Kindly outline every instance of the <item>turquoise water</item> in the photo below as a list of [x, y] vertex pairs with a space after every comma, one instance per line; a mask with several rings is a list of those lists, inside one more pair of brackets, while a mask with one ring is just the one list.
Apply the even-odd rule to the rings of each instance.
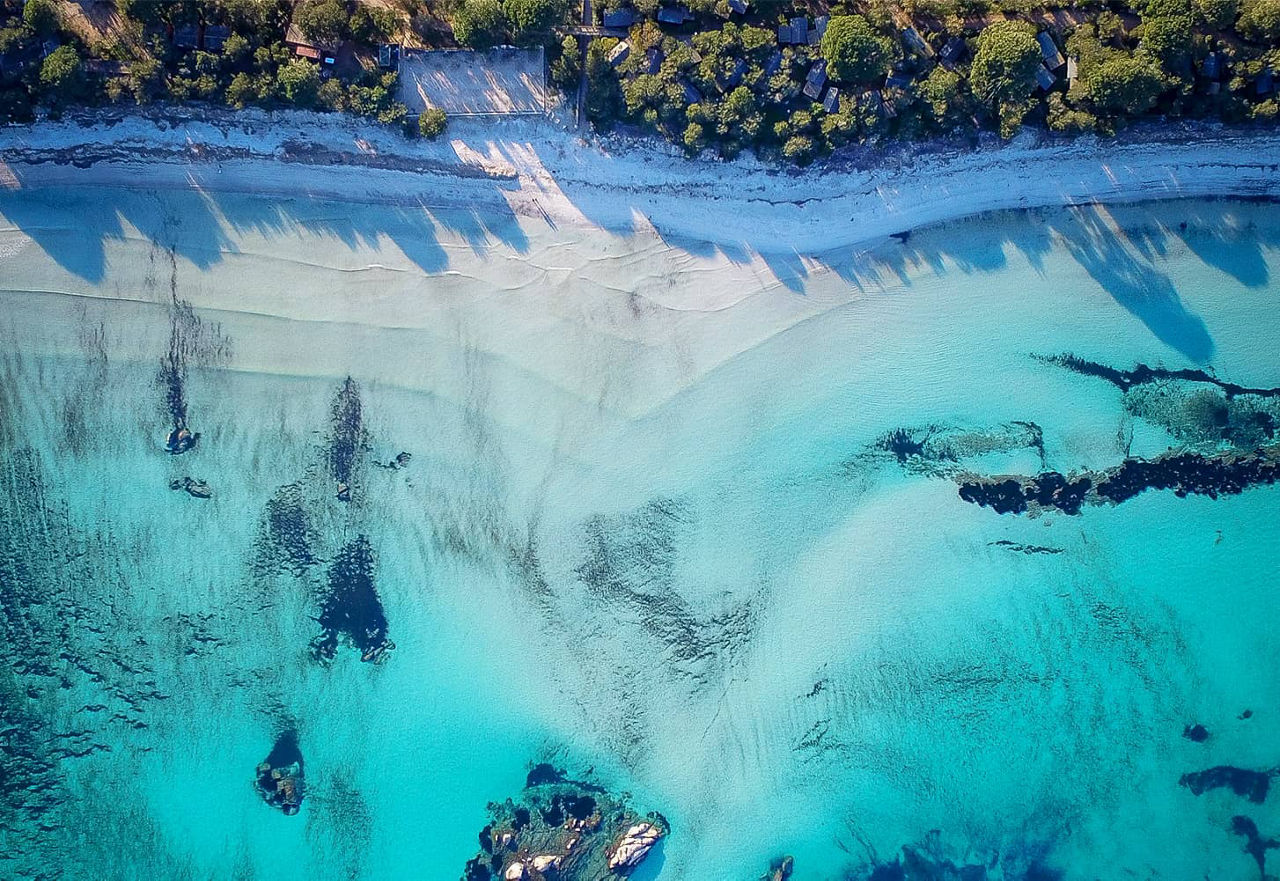
[[[796, 856], [795, 879], [864, 878], [909, 854], [984, 868], [987, 878], [1259, 878], [1233, 816], [1280, 838], [1280, 795], [1256, 802], [1222, 787], [1195, 796], [1181, 775], [1223, 765], [1265, 773], [1280, 766], [1279, 486], [1216, 497], [1149, 491], [1123, 503], [1029, 516], [997, 513], [959, 498], [962, 476], [1098, 470], [1174, 448], [1213, 454], [1232, 446], [1190, 424], [1192, 395], [1219, 392], [1207, 381], [1162, 381], [1127, 391], [1034, 357], [1072, 353], [1105, 366], [1187, 368], [1259, 390], [1280, 387], [1280, 210], [1228, 201], [1000, 215], [924, 231], [876, 250], [801, 256], [804, 284], [781, 283], [766, 261], [661, 240], [455, 214], [391, 214], [374, 207], [197, 194], [41, 190], [0, 195], [0, 610], [3, 620], [0, 876], [86, 878], [459, 878], [492, 802], [518, 796], [532, 763], [548, 761], [666, 815], [672, 834], [633, 878], [754, 880], [780, 854]], [[312, 651], [332, 561], [364, 535], [393, 648], [376, 664], [347, 643], [325, 664]], [[283, 730], [297, 731], [308, 794], [298, 817], [271, 810], [253, 789], [253, 771]], [[334, 400], [348, 375], [357, 383], [363, 431], [351, 465], [349, 502], [336, 498]], [[175, 351], [195, 448], [175, 457], [163, 449], [175, 416], [160, 375]], [[933, 441], [901, 462], [880, 442], [898, 428]], [[210, 500], [168, 487], [186, 476], [209, 483]], [[1280, 414], [1273, 399], [1247, 399], [1256, 412]]]

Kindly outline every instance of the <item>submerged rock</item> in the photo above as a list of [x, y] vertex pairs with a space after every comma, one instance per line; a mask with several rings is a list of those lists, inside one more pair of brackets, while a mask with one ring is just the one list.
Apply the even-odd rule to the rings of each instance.
[[1203, 743], [1208, 739], [1209, 733], [1206, 727], [1200, 724], [1186, 725], [1183, 734], [1184, 737], [1196, 743]]
[[212, 497], [212, 491], [207, 482], [186, 476], [182, 478], [171, 480], [169, 486], [172, 491], [185, 491], [193, 497], [201, 499], [208, 499]]
[[625, 877], [649, 856], [655, 844], [668, 832], [668, 826], [661, 814], [637, 815], [622, 798], [614, 797], [595, 784], [572, 780], [550, 764], [539, 764], [530, 771], [527, 785], [518, 803], [512, 800], [488, 805], [492, 821], [479, 834], [480, 852], [465, 865], [463, 881], [597, 881]]
[[266, 803], [279, 809], [288, 816], [297, 814], [305, 794], [305, 786], [303, 772], [303, 759], [296, 740], [296, 734], [290, 731], [281, 735], [264, 761], [256, 767], [256, 787]]
[[788, 881], [792, 874], [794, 867], [794, 860], [792, 856], [788, 855], [772, 862], [768, 871], [761, 877], [760, 881]]

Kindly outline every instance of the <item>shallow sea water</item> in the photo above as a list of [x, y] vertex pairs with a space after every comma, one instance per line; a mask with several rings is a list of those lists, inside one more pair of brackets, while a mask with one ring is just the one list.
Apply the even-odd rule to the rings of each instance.
[[[1267, 205], [1192, 202], [995, 215], [928, 230], [869, 251], [757, 257], [729, 249], [479, 215], [247, 197], [83, 189], [0, 193], [0, 651], [0, 876], [20, 878], [455, 879], [476, 849], [488, 802], [518, 796], [532, 762], [549, 761], [665, 814], [673, 831], [634, 878], [753, 881], [780, 854], [796, 856], [795, 879], [865, 879], [910, 851], [996, 878], [1253, 879], [1261, 871], [1230, 824], [1240, 814], [1280, 838], [1280, 794], [1256, 804], [1223, 788], [1194, 796], [1180, 775], [1221, 765], [1263, 771], [1280, 767], [1280, 486], [1214, 498], [1150, 491], [1122, 504], [1037, 516], [999, 514], [959, 498], [957, 475], [1100, 469], [1190, 443], [1177, 430], [1187, 387], [1141, 409], [1115, 386], [1035, 358], [1070, 353], [1112, 367], [1194, 368], [1251, 388], [1280, 387], [1280, 211]], [[311, 655], [327, 566], [358, 535], [368, 538], [393, 649], [376, 665], [345, 644], [327, 666]], [[289, 818], [261, 803], [252, 772], [282, 730], [297, 731], [309, 788], [301, 813]], [[337, 501], [329, 461], [335, 396], [348, 375], [357, 383], [368, 444], [354, 459], [351, 501]], [[176, 344], [195, 449], [176, 457], [162, 449], [173, 418], [158, 374]], [[941, 454], [899, 461], [879, 442], [898, 428], [939, 440]], [[209, 482], [211, 500], [168, 489], [185, 476]], [[1203, 744], [1182, 736], [1192, 723], [1209, 729]]]

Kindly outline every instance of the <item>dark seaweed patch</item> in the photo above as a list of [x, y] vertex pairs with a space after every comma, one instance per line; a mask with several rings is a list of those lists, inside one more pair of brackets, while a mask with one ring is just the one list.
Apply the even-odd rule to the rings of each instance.
[[368, 434], [364, 425], [360, 389], [352, 377], [348, 376], [339, 388], [332, 405], [330, 432], [326, 452], [326, 459], [331, 474], [336, 482], [349, 486], [362, 457], [369, 445]]
[[1266, 867], [1267, 851], [1273, 849], [1280, 849], [1280, 840], [1273, 838], [1263, 838], [1260, 834], [1255, 822], [1247, 816], [1237, 815], [1232, 818], [1230, 830], [1233, 834], [1246, 838], [1245, 852], [1251, 856], [1257, 864], [1263, 881], [1267, 878]]
[[549, 763], [539, 763], [534, 765], [527, 776], [525, 784], [526, 788], [540, 785], [562, 783], [566, 781], [566, 776], [564, 771]]
[[385, 651], [394, 647], [387, 636], [387, 621], [374, 582], [375, 562], [373, 552], [367, 537], [359, 535], [341, 549], [329, 569], [327, 592], [323, 600], [319, 621], [323, 632], [311, 643], [317, 659], [330, 660], [335, 656], [339, 642], [345, 637], [362, 655], [362, 660], [378, 661]]
[[1217, 766], [1202, 771], [1184, 774], [1179, 780], [1180, 784], [1188, 788], [1197, 797], [1207, 791], [1219, 788], [1230, 788], [1235, 794], [1246, 798], [1253, 803], [1260, 804], [1265, 801], [1269, 790], [1272, 771], [1257, 771], [1229, 766]]
[[1135, 386], [1163, 380], [1180, 380], [1206, 383], [1218, 386], [1229, 398], [1239, 395], [1252, 395], [1260, 397], [1280, 397], [1280, 388], [1253, 388], [1220, 380], [1209, 373], [1196, 369], [1182, 369], [1172, 370], [1139, 364], [1133, 370], [1120, 370], [1101, 364], [1083, 359], [1069, 353], [1056, 356], [1032, 356], [1046, 363], [1053, 364], [1083, 375], [1091, 376], [1105, 380], [1123, 391], [1128, 391]]
[[875, 447], [883, 451], [891, 453], [901, 464], [913, 457], [922, 455], [931, 430], [924, 430], [923, 437], [920, 430], [912, 430], [899, 428], [887, 433], [876, 442]]
[[256, 566], [261, 573], [272, 572], [282, 569], [300, 577], [317, 562], [312, 546], [312, 531], [310, 518], [304, 502], [303, 489], [300, 484], [288, 484], [280, 487], [266, 504], [262, 531], [258, 544], [258, 559]]
[[847, 881], [993, 881], [999, 879], [1013, 881], [1061, 881], [1062, 873], [1045, 865], [1042, 855], [1045, 849], [1038, 847], [1025, 847], [1022, 854], [1016, 848], [1000, 853], [994, 853], [987, 859], [976, 862], [961, 861], [943, 854], [938, 833], [933, 831], [920, 845], [905, 845], [892, 861], [881, 861], [872, 857], [870, 863], [846, 874]]
[[1045, 546], [1022, 544], [1007, 540], [1002, 539], [989, 543], [990, 545], [1004, 548], [1012, 552], [1020, 553], [1029, 555], [1036, 554], [1056, 555], [1064, 552], [1064, 548]]

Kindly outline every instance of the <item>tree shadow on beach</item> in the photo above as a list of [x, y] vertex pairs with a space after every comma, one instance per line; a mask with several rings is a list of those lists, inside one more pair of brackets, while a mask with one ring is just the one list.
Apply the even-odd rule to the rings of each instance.
[[527, 254], [530, 240], [501, 192], [510, 184], [495, 180], [492, 197], [464, 207], [431, 207], [422, 200], [376, 206], [304, 197], [263, 197], [209, 189], [157, 192], [111, 187], [0, 190], [0, 221], [7, 220], [38, 244], [60, 267], [94, 285], [108, 280], [110, 243], [140, 237], [189, 261], [199, 269], [207, 269], [238, 249], [237, 237], [251, 231], [269, 240], [301, 231], [334, 239], [350, 250], [368, 249], [378, 253], [390, 244], [427, 274], [446, 272], [450, 262], [442, 238], [459, 239], [482, 259], [499, 247]]
[[1055, 283], [1046, 273], [1044, 259], [1055, 246], [1064, 249], [1115, 302], [1143, 323], [1156, 338], [1195, 364], [1209, 364], [1217, 348], [1205, 321], [1186, 306], [1175, 282], [1161, 266], [1178, 242], [1205, 264], [1249, 287], [1260, 287], [1270, 280], [1264, 250], [1280, 247], [1280, 234], [1254, 226], [1230, 203], [1179, 203], [1178, 224], [1174, 226], [1160, 210], [1129, 207], [1121, 224], [1106, 207], [1096, 205], [1028, 211], [993, 216], [989, 222], [964, 220], [967, 229], [907, 236], [898, 244], [885, 244], [861, 253], [825, 255], [818, 260], [858, 290], [894, 282], [909, 288], [922, 269], [939, 278], [955, 272], [967, 275], [997, 272], [1007, 266], [1009, 253], [1017, 252], [1038, 271], [1046, 286]]

